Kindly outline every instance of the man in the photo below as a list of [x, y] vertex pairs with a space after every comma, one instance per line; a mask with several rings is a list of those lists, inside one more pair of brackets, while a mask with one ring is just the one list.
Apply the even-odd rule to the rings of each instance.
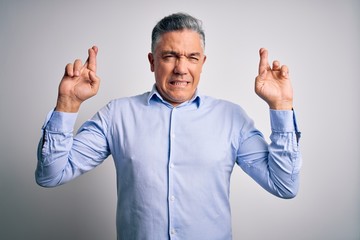
[[83, 66], [80, 60], [67, 65], [64, 76], [60, 83], [56, 108], [49, 115], [43, 127], [43, 136], [39, 145], [36, 179], [41, 186], [50, 187], [62, 184], [92, 169], [101, 163], [111, 154], [114, 160], [116, 169], [118, 198], [117, 211], [117, 223], [118, 239], [231, 239], [231, 222], [229, 198], [230, 175], [236, 163], [266, 190], [273, 194], [282, 198], [292, 198], [297, 194], [299, 182], [300, 154], [298, 148], [298, 134], [292, 106], [293, 95], [287, 67], [275, 60], [270, 68], [268, 61], [268, 53], [266, 49], [260, 49], [259, 74], [256, 78], [256, 93], [269, 104], [270, 110], [272, 134], [270, 146], [266, 143], [261, 133], [255, 128], [253, 123], [240, 106], [229, 102], [202, 95], [197, 90], [203, 65], [206, 59], [204, 54], [205, 38], [200, 21], [186, 14], [179, 13], [164, 17], [154, 28], [152, 34], [152, 51], [148, 55], [151, 70], [155, 76], [155, 83], [152, 90], [141, 95], [113, 100], [82, 125], [74, 139], [72, 131], [81, 103], [97, 93], [100, 80], [96, 73], [96, 63], [97, 47], [89, 48], [89, 58]]

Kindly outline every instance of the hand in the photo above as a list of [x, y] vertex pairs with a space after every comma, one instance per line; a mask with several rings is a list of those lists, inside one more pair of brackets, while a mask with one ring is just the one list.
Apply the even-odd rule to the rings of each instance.
[[260, 57], [259, 70], [259, 74], [255, 80], [255, 91], [257, 95], [267, 102], [271, 109], [280, 110], [291, 110], [293, 106], [293, 92], [290, 80], [289, 75], [288, 67], [284, 65], [281, 66], [279, 61], [274, 61], [271, 68], [268, 62], [268, 51], [262, 47], [259, 51]]
[[95, 46], [94, 46], [88, 50], [88, 59], [83, 66], [80, 59], [75, 60], [73, 64], [71, 63], [66, 65], [65, 73], [61, 81], [59, 86], [57, 103], [55, 111], [70, 112], [78, 112], [79, 109], [82, 102], [95, 95], [99, 89], [100, 79], [96, 75], [96, 56], [99, 49]]

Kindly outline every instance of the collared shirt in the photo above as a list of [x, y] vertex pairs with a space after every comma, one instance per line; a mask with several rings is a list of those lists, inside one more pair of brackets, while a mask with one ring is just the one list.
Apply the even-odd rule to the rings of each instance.
[[114, 160], [116, 169], [118, 198], [117, 209], [117, 223], [118, 239], [133, 239], [160, 240], [165, 239], [228, 240], [232, 238], [229, 196], [230, 178], [235, 163], [239, 166], [267, 191], [282, 198], [293, 198], [298, 191], [301, 160], [298, 143], [298, 133], [293, 111], [278, 111], [270, 110], [271, 128], [271, 145], [267, 144], [262, 135], [254, 126], [253, 121], [249, 118], [241, 107], [230, 102], [196, 94], [192, 100], [175, 107], [163, 100], [154, 87], [151, 91], [141, 95], [113, 100], [82, 125], [74, 138], [72, 133], [77, 114], [73, 113], [50, 112], [43, 127], [43, 136], [39, 144], [36, 177], [38, 184], [48, 187], [56, 186], [67, 182], [99, 165], [111, 154]]

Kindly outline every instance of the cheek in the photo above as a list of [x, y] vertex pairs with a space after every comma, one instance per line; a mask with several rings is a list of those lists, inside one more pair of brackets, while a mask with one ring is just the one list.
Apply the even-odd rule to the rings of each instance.
[[168, 66], [164, 66], [162, 65], [155, 68], [155, 74], [158, 79], [159, 80], [164, 81], [171, 76], [173, 72], [173, 68], [172, 68]]
[[155, 71], [155, 80], [158, 85], [162, 85], [166, 83], [167, 82], [167, 78], [168, 78], [166, 73], [163, 71], [157, 70], [159, 71]]
[[195, 80], [199, 80], [200, 78], [201, 73], [202, 71], [202, 67], [197, 67], [195, 68], [190, 71], [192, 76], [194, 79]]

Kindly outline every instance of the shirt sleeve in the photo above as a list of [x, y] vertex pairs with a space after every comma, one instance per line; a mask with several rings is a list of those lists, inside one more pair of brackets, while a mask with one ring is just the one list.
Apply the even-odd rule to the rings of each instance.
[[246, 128], [247, 130], [238, 152], [237, 158], [237, 162], [245, 172], [249, 175], [265, 189], [271, 193], [282, 198], [292, 198], [296, 196], [299, 186], [299, 174], [302, 161], [299, 146], [300, 133], [298, 130], [297, 123], [294, 111], [288, 111], [270, 110], [270, 119], [272, 132], [270, 136], [271, 143], [269, 144], [265, 141], [261, 133], [250, 124]]
[[39, 142], [37, 155], [38, 159], [37, 167], [35, 173], [36, 182], [40, 185], [46, 187], [51, 187], [63, 184], [92, 169], [101, 163], [109, 154], [105, 133], [103, 129], [104, 125], [99, 114], [95, 115], [92, 119], [85, 122], [74, 138], [73, 130], [77, 117], [77, 113], [68, 113], [53, 111], [50, 111], [42, 128], [42, 137]]

